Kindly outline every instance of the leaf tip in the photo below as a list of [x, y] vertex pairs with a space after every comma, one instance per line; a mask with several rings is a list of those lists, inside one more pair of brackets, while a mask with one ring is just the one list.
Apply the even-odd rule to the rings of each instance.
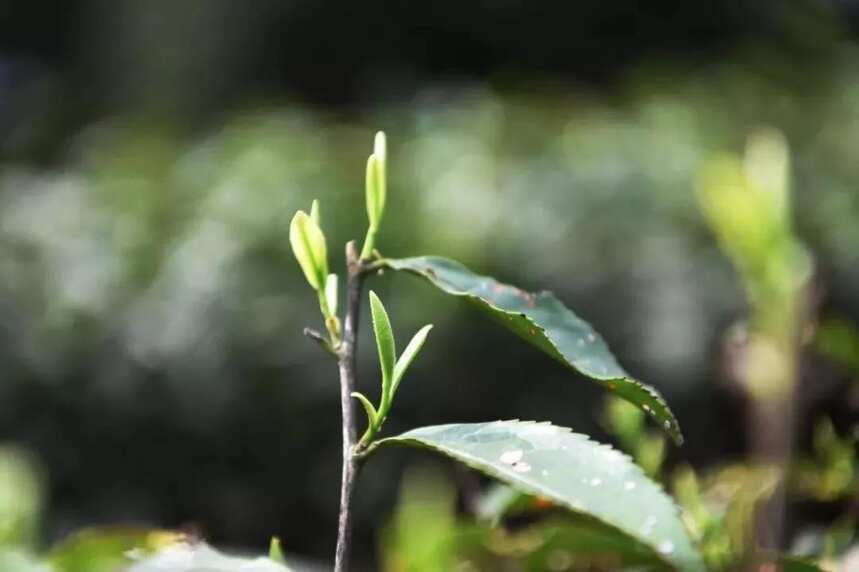
[[317, 226], [321, 224], [320, 219], [320, 211], [319, 202], [316, 198], [312, 202], [310, 212], [310, 218]]

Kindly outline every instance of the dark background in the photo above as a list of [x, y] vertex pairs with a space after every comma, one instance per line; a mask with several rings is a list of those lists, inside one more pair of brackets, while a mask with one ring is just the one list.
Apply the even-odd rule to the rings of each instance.
[[[6, 2], [0, 5], [0, 208], [0, 438], [25, 445], [40, 458], [48, 480], [45, 542], [86, 524], [134, 522], [167, 527], [194, 526], [220, 545], [261, 548], [272, 534], [281, 534], [289, 551], [326, 559], [333, 545], [339, 472], [338, 394], [335, 368], [299, 332], [316, 321], [314, 301], [286, 247], [289, 215], [319, 196], [334, 269], [341, 269], [340, 243], [363, 234], [362, 170], [374, 129], [386, 129], [391, 150], [391, 198], [380, 248], [392, 256], [430, 252], [456, 256], [476, 269], [531, 289], [550, 288], [606, 336], [622, 364], [665, 393], [687, 434], [687, 446], [669, 454], [702, 467], [741, 456], [745, 449], [742, 399], [719, 379], [720, 335], [745, 311], [741, 288], [696, 211], [692, 174], [699, 159], [716, 150], [739, 150], [749, 129], [764, 122], [782, 128], [794, 147], [797, 228], [818, 259], [822, 314], [859, 318], [857, 163], [859, 80], [852, 41], [859, 19], [859, 2], [773, 1], [381, 2], [375, 3], [92, 0], [88, 2]], [[386, 429], [391, 432], [420, 424], [516, 417], [546, 419], [606, 438], [599, 425], [602, 394], [460, 305], [405, 277], [385, 276], [372, 282], [391, 310], [401, 344], [423, 322], [438, 325]], [[401, 465], [425, 457], [398, 452], [380, 457], [362, 476], [357, 531], [359, 559], [372, 559], [376, 532], [395, 501]], [[845, 398], [844, 370], [811, 355], [800, 434], [826, 413], [843, 429], [856, 417], [855, 403]], [[370, 338], [365, 336], [361, 356], [362, 388], [374, 395], [377, 372]], [[819, 510], [796, 513], [814, 521]]]

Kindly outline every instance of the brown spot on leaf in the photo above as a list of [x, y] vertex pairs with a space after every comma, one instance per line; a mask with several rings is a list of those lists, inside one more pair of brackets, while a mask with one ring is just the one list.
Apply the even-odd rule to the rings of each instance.
[[542, 510], [548, 509], [553, 507], [554, 503], [549, 499], [541, 496], [538, 496], [534, 498], [533, 504], [535, 508]]

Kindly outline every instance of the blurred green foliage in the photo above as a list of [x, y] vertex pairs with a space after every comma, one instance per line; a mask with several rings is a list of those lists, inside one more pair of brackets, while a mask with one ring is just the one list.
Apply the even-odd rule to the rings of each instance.
[[[68, 143], [62, 160], [52, 165], [5, 160], [0, 179], [0, 431], [38, 453], [51, 477], [45, 536], [54, 539], [87, 522], [132, 521], [171, 527], [198, 521], [217, 541], [262, 546], [272, 533], [283, 534], [286, 550], [327, 556], [336, 509], [338, 429], [334, 372], [299, 332], [317, 319], [286, 240], [290, 214], [317, 196], [326, 206], [325, 227], [332, 245], [358, 237], [364, 223], [362, 150], [373, 128], [384, 127], [391, 138], [386, 219], [375, 244], [388, 256], [442, 252], [511, 283], [551, 288], [605, 333], [631, 371], [665, 391], [687, 433], [688, 448], [678, 454], [642, 436], [640, 423], [610, 410], [608, 428], [652, 475], [666, 474], [680, 456], [715, 471], [678, 477], [676, 490], [714, 563], [730, 563], [757, 502], [772, 482], [751, 468], [718, 469], [743, 453], [742, 429], [716, 385], [712, 354], [726, 323], [746, 310], [739, 283], [711, 237], [694, 190], [700, 165], [716, 153], [739, 153], [747, 135], [762, 123], [778, 128], [792, 147], [793, 231], [814, 254], [825, 282], [828, 308], [847, 325], [859, 322], [859, 162], [859, 72], [849, 52], [825, 80], [798, 91], [732, 62], [686, 74], [644, 67], [612, 96], [580, 90], [496, 91], [487, 87], [429, 89], [415, 100], [344, 117], [293, 104], [235, 113], [209, 128], [189, 134], [166, 122], [126, 114], [94, 122]], [[425, 288], [384, 276], [377, 286], [407, 332], [430, 320], [437, 325], [437, 346], [416, 364], [391, 431], [431, 422], [539, 416], [591, 433], [601, 411], [596, 394], [551, 382], [565, 373], [527, 350], [508, 349], [510, 340]], [[371, 559], [380, 514], [395, 514], [379, 558], [389, 570], [426, 569], [434, 562], [492, 562], [540, 553], [532, 569], [569, 568], [574, 535], [545, 528], [505, 531], [466, 524], [462, 546], [448, 532], [460, 526], [449, 489], [434, 484], [413, 498], [406, 483], [403, 504], [395, 511], [389, 494], [400, 471], [392, 460], [360, 484], [365, 494], [358, 519], [359, 557]], [[856, 408], [837, 394], [826, 401], [836, 429], [822, 429], [797, 477], [802, 491], [819, 500], [855, 497], [856, 459], [844, 421]], [[25, 524], [0, 527], [0, 538], [26, 546], [36, 542], [40, 497], [27, 500], [36, 476], [0, 505], [0, 514]], [[820, 329], [820, 344], [848, 365], [858, 360], [848, 327]], [[363, 339], [360, 361], [366, 389], [376, 382], [372, 344]], [[739, 507], [730, 508], [736, 482], [751, 484]], [[17, 479], [19, 470], [0, 464], [0, 479]], [[783, 232], [750, 237], [784, 244]], [[729, 207], [729, 215], [750, 215], [751, 207]], [[0, 557], [25, 561], [20, 549]]]

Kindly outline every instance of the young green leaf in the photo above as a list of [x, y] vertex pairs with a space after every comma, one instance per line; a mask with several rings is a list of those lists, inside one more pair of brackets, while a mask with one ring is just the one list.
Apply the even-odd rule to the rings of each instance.
[[338, 307], [338, 276], [335, 274], [329, 274], [325, 283], [325, 296], [329, 311], [331, 315], [336, 315]]
[[321, 227], [321, 220], [320, 209], [318, 200], [314, 199], [311, 206], [310, 215], [309, 215], [311, 219], [317, 226]]
[[368, 429], [375, 429], [378, 422], [378, 413], [376, 409], [368, 398], [359, 392], [352, 392], [350, 395], [360, 401], [364, 408], [368, 419]]
[[459, 263], [449, 259], [430, 256], [402, 259], [386, 259], [381, 262], [389, 268], [412, 273], [424, 278], [444, 292], [467, 300], [527, 341], [571, 369], [586, 376], [642, 409], [673, 437], [676, 443], [682, 443], [682, 436], [676, 419], [659, 393], [651, 387], [631, 377], [618, 363], [605, 342], [590, 325], [567, 308], [550, 292], [530, 293], [488, 277], [475, 274]]
[[628, 457], [610, 447], [590, 441], [586, 436], [546, 423], [499, 421], [489, 423], [457, 424], [418, 428], [397, 437], [380, 440], [378, 444], [406, 445], [424, 447], [445, 455], [506, 483], [523, 492], [541, 497], [578, 515], [595, 520], [627, 537], [630, 541], [648, 549], [655, 557], [676, 570], [686, 572], [702, 572], [706, 569], [688, 534], [673, 502], [658, 484], [646, 477]]
[[392, 394], [395, 393], [405, 373], [411, 364], [420, 352], [433, 325], [426, 325], [415, 334], [397, 361], [393, 369]]
[[285, 558], [282, 549], [280, 538], [276, 536], [273, 536], [270, 541], [269, 554], [269, 559], [280, 564], [286, 564]]
[[381, 301], [374, 292], [369, 292], [372, 318], [382, 375], [382, 403], [388, 404], [390, 401], [396, 355], [395, 341], [388, 315]]
[[373, 153], [378, 159], [381, 163], [384, 172], [385, 167], [386, 163], [386, 137], [384, 132], [380, 131], [376, 133], [374, 140], [374, 151]]
[[327, 252], [325, 237], [318, 225], [303, 211], [298, 211], [293, 218], [290, 225], [290, 241], [292, 249], [310, 285], [316, 290], [323, 288], [328, 275]]
[[378, 228], [384, 211], [386, 200], [386, 138], [384, 133], [380, 131], [376, 135], [374, 141], [374, 151], [368, 161], [367, 172], [367, 207], [371, 227]]
[[384, 174], [381, 160], [375, 154], [371, 154], [368, 160], [366, 170], [366, 203], [369, 222], [371, 229], [377, 229], [380, 223], [384, 211], [386, 188], [385, 190]]

